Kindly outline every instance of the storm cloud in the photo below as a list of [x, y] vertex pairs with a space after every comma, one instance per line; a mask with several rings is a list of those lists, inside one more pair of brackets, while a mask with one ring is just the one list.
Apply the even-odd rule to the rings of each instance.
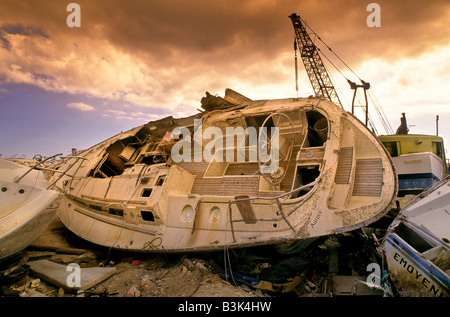
[[[194, 110], [205, 90], [220, 92], [229, 87], [238, 90], [252, 98], [265, 97], [286, 97], [293, 92], [293, 30], [289, 15], [294, 12], [298, 13], [321, 38], [353, 68], [358, 69], [367, 61], [376, 60], [391, 64], [432, 52], [449, 44], [450, 30], [446, 25], [450, 17], [450, 2], [443, 0], [425, 2], [417, 0], [401, 1], [377, 0], [381, 8], [381, 28], [369, 28], [366, 23], [368, 1], [358, 0], [305, 1], [243, 0], [212, 1], [208, 0], [178, 0], [174, 1], [152, 0], [113, 1], [99, 0], [93, 1], [79, 0], [82, 21], [81, 28], [69, 28], [66, 24], [68, 2], [49, 0], [25, 1], [3, 0], [0, 5], [0, 39], [1, 43], [0, 80], [5, 83], [27, 83], [37, 85], [47, 90], [89, 94], [96, 97], [118, 100], [141, 107], [180, 109], [190, 104]], [[449, 68], [448, 61], [443, 61], [442, 68]]]

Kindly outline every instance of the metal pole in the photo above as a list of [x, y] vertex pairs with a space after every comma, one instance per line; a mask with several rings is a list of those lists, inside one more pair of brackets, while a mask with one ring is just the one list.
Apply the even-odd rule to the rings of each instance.
[[438, 127], [439, 115], [436, 115], [436, 136], [438, 136]]

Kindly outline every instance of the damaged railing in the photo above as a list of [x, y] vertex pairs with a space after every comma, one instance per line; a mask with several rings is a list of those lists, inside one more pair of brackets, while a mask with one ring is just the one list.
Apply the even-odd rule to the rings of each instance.
[[[301, 207], [305, 201], [305, 197], [301, 197], [301, 201], [287, 214], [285, 214], [280, 201], [281, 198], [291, 195], [307, 188], [315, 187], [319, 182], [320, 178], [318, 178], [312, 182], [277, 196], [269, 197], [249, 197], [235, 196], [240, 198], [236, 198], [228, 202], [228, 212], [230, 223], [233, 242], [236, 242], [233, 223], [239, 221], [243, 221], [248, 224], [255, 224], [258, 220], [253, 209], [252, 200], [276, 200], [281, 217], [280, 219], [283, 219], [293, 232], [295, 233], [295, 228], [291, 224], [287, 218], [290, 215]], [[232, 220], [232, 210], [231, 205], [235, 203], [243, 219], [241, 220]], [[195, 227], [198, 211], [202, 202], [203, 201], [199, 200], [196, 206], [194, 213], [194, 220], [192, 229], [191, 234], [195, 233]], [[276, 219], [270, 219], [273, 220], [278, 220]]]
[[[284, 197], [289, 196], [302, 190], [316, 186], [320, 179], [316, 179], [316, 180], [312, 182], [297, 188], [285, 193], [272, 197], [249, 197], [237, 198], [228, 202], [228, 210], [233, 242], [236, 242], [233, 223], [232, 215], [232, 210], [231, 205], [235, 203], [244, 221], [249, 224], [257, 222], [256, 216], [253, 209], [252, 200], [276, 200], [279, 212], [282, 220], [284, 220], [291, 230], [295, 233], [295, 228], [291, 224], [287, 218], [291, 214], [297, 210], [305, 201], [304, 196], [301, 202], [287, 214], [284, 213], [280, 199]], [[250, 222], [245, 221], [246, 217]]]
[[[42, 164], [51, 160], [51, 159], [55, 159], [58, 155], [59, 156], [63, 154], [61, 153], [46, 158], [41, 161], [39, 161], [33, 166], [18, 178], [15, 181], [14, 179], [14, 183], [19, 183], [21, 179], [22, 179], [32, 171], [32, 170], [37, 169], [38, 166]], [[41, 166], [39, 169], [43, 169]], [[47, 189], [49, 189], [48, 187]]]
[[[74, 178], [82, 164], [84, 160], [87, 160], [87, 158], [80, 156], [62, 156], [59, 158], [64, 159], [69, 159], [73, 158], [75, 159], [73, 163], [69, 164], [65, 170], [64, 171], [60, 171], [56, 169], [47, 169], [57, 173], [61, 173], [57, 178], [57, 179], [50, 184], [49, 187], [50, 188], [58, 182], [62, 177], [66, 175], [70, 177], [70, 180], [67, 192], [68, 195], [70, 192], [72, 183]], [[72, 175], [68, 174], [67, 175], [68, 171], [79, 161], [80, 161], [73, 174]]]
[[[67, 193], [70, 193], [71, 185], [75, 176], [82, 164], [82, 162], [87, 158], [80, 156], [60, 156], [63, 154], [61, 153], [43, 159], [43, 160], [39, 161], [17, 179], [13, 182], [17, 183], [33, 170], [35, 169], [48, 171], [61, 174], [46, 188], [50, 189], [65, 175], [70, 177], [70, 180]], [[56, 159], [59, 155], [61, 160], [74, 158], [75, 160], [70, 164], [67, 167], [64, 171], [43, 166], [39, 166], [51, 160]], [[79, 162], [78, 166], [73, 174], [68, 174], [69, 170], [78, 162]]]

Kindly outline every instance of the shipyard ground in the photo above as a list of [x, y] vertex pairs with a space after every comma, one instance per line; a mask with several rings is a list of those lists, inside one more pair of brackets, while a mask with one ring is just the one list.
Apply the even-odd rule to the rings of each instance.
[[[294, 243], [283, 246], [275, 246], [230, 250], [213, 253], [187, 254], [155, 254], [118, 251], [91, 244], [69, 232], [56, 217], [42, 235], [26, 249], [0, 264], [1, 297], [166, 297], [322, 297], [356, 295], [367, 295], [382, 296], [383, 292], [355, 287], [355, 280], [365, 281], [371, 272], [366, 271], [369, 263], [380, 263], [372, 240], [360, 229], [347, 233], [319, 238], [307, 243]], [[60, 287], [50, 279], [41, 276], [37, 277], [29, 264], [34, 261], [44, 259], [64, 265], [77, 262], [81, 268], [98, 267], [115, 267], [114, 273], [90, 288], [80, 291]], [[378, 229], [369, 229], [369, 234], [374, 236]], [[225, 275], [225, 267], [230, 274]]]

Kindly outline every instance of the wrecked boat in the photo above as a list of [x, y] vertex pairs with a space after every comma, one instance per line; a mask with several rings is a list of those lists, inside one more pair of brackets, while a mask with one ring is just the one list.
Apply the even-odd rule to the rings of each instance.
[[[156, 252], [210, 251], [225, 247], [242, 247], [271, 244], [326, 235], [355, 229], [380, 219], [391, 207], [397, 195], [397, 178], [391, 158], [381, 143], [358, 119], [335, 104], [323, 98], [294, 98], [271, 100], [252, 100], [228, 88], [223, 98], [207, 93], [201, 101], [203, 110], [187, 118], [166, 117], [116, 135], [77, 154], [84, 159], [73, 177], [65, 176], [54, 184], [65, 193], [57, 213], [62, 223], [75, 234], [93, 243], [116, 249]], [[72, 159], [66, 158], [52, 169], [67, 169]]]
[[382, 244], [386, 263], [390, 278], [396, 290], [401, 296], [410, 297], [448, 297], [450, 293], [450, 232], [449, 228], [450, 220], [450, 175], [437, 183], [429, 190], [420, 194], [404, 207], [397, 218], [390, 227]]
[[[49, 188], [49, 185], [43, 171], [34, 168], [39, 164], [27, 162], [24, 164], [20, 164], [11, 160], [0, 159], [0, 260], [4, 259], [24, 249], [38, 237], [48, 225], [55, 214], [60, 196], [60, 192]], [[32, 164], [31, 167], [25, 165]]]
[[392, 156], [399, 180], [399, 196], [411, 195], [417, 195], [441, 180], [448, 175], [448, 171], [445, 154], [444, 142], [442, 137], [435, 135], [409, 134], [405, 114], [402, 112], [401, 123], [397, 130], [396, 134], [388, 135], [380, 135], [379, 138], [390, 154]]

